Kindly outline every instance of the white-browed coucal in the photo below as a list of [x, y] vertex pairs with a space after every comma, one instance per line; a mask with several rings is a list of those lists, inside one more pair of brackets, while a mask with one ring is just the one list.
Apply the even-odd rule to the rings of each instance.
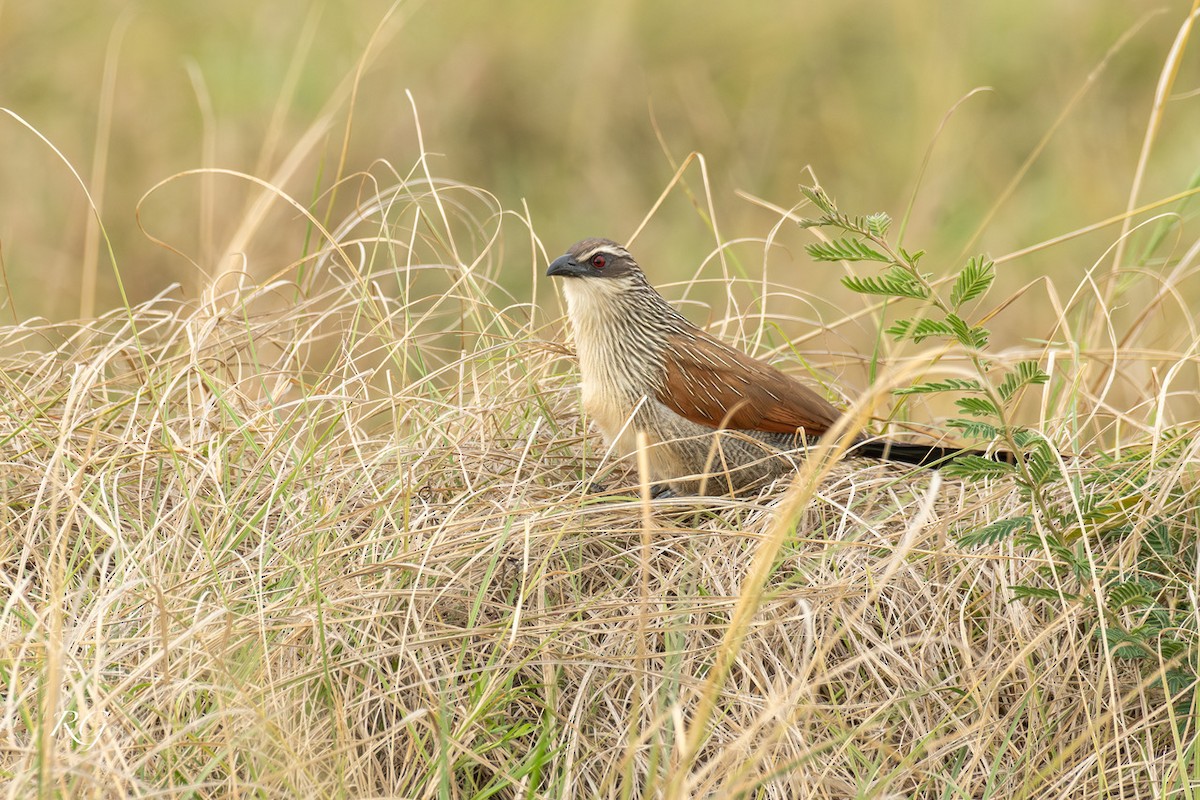
[[[593, 238], [580, 241], [549, 265], [546, 275], [562, 277], [582, 375], [583, 409], [596, 421], [607, 443], [622, 457], [637, 450], [637, 432], [645, 432], [652, 482], [680, 494], [727, 494], [756, 489], [796, 468], [796, 456], [835, 424], [841, 413], [828, 401], [796, 379], [763, 362], [722, 343], [684, 318], [652, 287], [628, 250], [609, 239]], [[862, 439], [854, 441], [848, 453], [922, 465], [941, 461], [971, 450]]]

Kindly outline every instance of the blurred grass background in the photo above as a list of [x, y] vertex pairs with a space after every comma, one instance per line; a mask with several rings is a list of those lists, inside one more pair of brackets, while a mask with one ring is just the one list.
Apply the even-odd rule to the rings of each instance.
[[[903, 213], [936, 128], [957, 101], [977, 86], [993, 87], [963, 104], [938, 140], [915, 204], [906, 242], [930, 250], [929, 268], [949, 270], [1008, 182], [1116, 41], [1156, 10], [1100, 75], [973, 248], [997, 256], [1120, 213], [1125, 207], [1159, 72], [1189, 3], [1152, 4], [1121, 1], [959, 3], [937, 0], [801, 3], [774, 0], [740, 4], [487, 2], [208, 2], [201, 7], [160, 0], [0, 4], [0, 104], [18, 114], [60, 149], [103, 201], [102, 215], [130, 301], [138, 302], [179, 281], [189, 296], [204, 286], [254, 195], [247, 182], [224, 176], [180, 176], [146, 198], [140, 224], [176, 251], [155, 244], [140, 230], [135, 205], [154, 184], [186, 170], [216, 166], [267, 179], [323, 111], [333, 110], [332, 126], [283, 188], [306, 204], [330, 188], [342, 145], [349, 105], [329, 106], [386, 17], [354, 105], [345, 173], [389, 164], [403, 176], [420, 156], [406, 88], [415, 98], [432, 174], [486, 188], [510, 211], [527, 204], [533, 229], [552, 256], [585, 235], [628, 238], [690, 150], [706, 156], [722, 239], [766, 236], [777, 217], [734, 195], [740, 189], [790, 208], [809, 165], [846, 211]], [[4, 317], [78, 317], [88, 215], [80, 187], [48, 147], [10, 117], [0, 119], [0, 240], [13, 302]], [[1140, 197], [1151, 200], [1184, 190], [1200, 162], [1200, 109], [1194, 48], [1186, 57]], [[675, 191], [639, 239], [635, 251], [658, 281], [690, 275], [716, 242], [684, 191]], [[1117, 236], [1115, 227], [1014, 262], [1001, 273], [1001, 285], [1011, 289], [1042, 273], [1077, 283]], [[280, 204], [279, 214], [247, 248], [246, 271], [262, 279], [304, 254], [303, 220]], [[809, 264], [797, 236], [774, 280], [838, 292], [836, 270]], [[101, 312], [121, 303], [114, 274], [101, 250], [94, 308]], [[356, 190], [340, 192], [335, 219], [352, 208]], [[523, 267], [512, 272], [516, 296], [532, 272]], [[700, 197], [705, 189], [693, 168], [686, 183]], [[103, 90], [107, 62], [112, 93]]]

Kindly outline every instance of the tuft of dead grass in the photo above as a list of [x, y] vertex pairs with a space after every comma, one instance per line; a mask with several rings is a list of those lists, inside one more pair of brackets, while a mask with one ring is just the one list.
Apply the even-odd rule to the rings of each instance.
[[[570, 353], [535, 301], [509, 297], [498, 271], [540, 259], [503, 250], [508, 218], [484, 192], [451, 184], [416, 181], [378, 195], [337, 231], [333, 246], [265, 284], [216, 288], [201, 302], [182, 302], [170, 291], [142, 305], [65, 326], [31, 322], [1, 329], [0, 500], [0, 661], [4, 685], [0, 761], [9, 796], [63, 796], [731, 797], [1154, 797], [1193, 786], [1195, 735], [1149, 678], [1102, 647], [1090, 607], [1014, 600], [1013, 584], [1047, 585], [1044, 558], [1003, 545], [964, 551], [955, 537], [1018, 511], [1016, 487], [850, 460], [813, 474], [811, 485], [774, 487], [755, 498], [656, 501], [647, 508], [579, 416]], [[1194, 449], [1139, 461], [1148, 483], [1194, 500]], [[772, 524], [788, 528], [760, 586], [749, 586], [751, 566]], [[1120, 564], [1127, 550], [1089, 539], [1095, 564]], [[747, 591], [762, 591], [743, 630], [730, 629]], [[1071, 478], [1093, 482], [1097, 467], [1084, 458], [1066, 465]], [[589, 496], [582, 486], [609, 467], [611, 493]], [[791, 490], [812, 495], [794, 516], [779, 518]], [[769, 340], [773, 319], [764, 311], [747, 341]], [[1186, 503], [1173, 509], [1181, 526], [1191, 519]]]

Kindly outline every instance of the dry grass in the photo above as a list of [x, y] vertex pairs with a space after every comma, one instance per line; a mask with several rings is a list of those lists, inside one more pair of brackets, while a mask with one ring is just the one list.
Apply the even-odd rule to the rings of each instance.
[[[168, 297], [73, 325], [28, 324], [4, 328], [0, 484], [2, 614], [3, 742], [0, 764], [10, 796], [770, 797], [1184, 797], [1196, 780], [1195, 730], [1141, 671], [1107, 651], [1096, 637], [1094, 606], [1013, 600], [1012, 584], [1045, 585], [1044, 558], [1004, 545], [964, 552], [956, 534], [1016, 512], [1022, 502], [1011, 484], [970, 484], [858, 461], [817, 468], [754, 499], [642, 502], [633, 494], [584, 495], [581, 483], [604, 469], [602, 447], [579, 417], [570, 354], [538, 320], [534, 304], [505, 294], [498, 274], [519, 259], [501, 249], [509, 219], [479, 190], [418, 182], [394, 191], [338, 231], [338, 243], [265, 285], [245, 285], [192, 304]], [[1038, 405], [1048, 434], [1099, 429], [1061, 411], [1097, 404], [1072, 374], [1058, 373]], [[1195, 447], [1137, 461], [1161, 494], [1195, 501]], [[1130, 570], [1127, 544], [1085, 535], [1092, 563]], [[1194, 546], [1194, 501], [1166, 508]], [[780, 320], [766, 314], [740, 332], [750, 347]], [[1070, 478], [1094, 486], [1098, 467], [1071, 462]], [[1194, 353], [1178, 353], [1177, 364], [1194, 371]]]
[[[725, 85], [692, 59], [694, 43], [647, 6], [608, 18], [594, 49], [637, 71], [636, 43], [652, 37], [681, 96], [661, 108], [661, 155], [649, 122], [633, 147], [627, 75], [531, 42], [561, 43], [561, 29], [538, 13], [510, 41], [473, 17], [468, 39], [455, 26], [385, 49], [410, 18], [401, 3], [374, 30], [316, 4], [302, 20], [258, 11], [248, 51], [294, 56], [281, 89], [262, 66], [215, 72], [214, 96], [250, 77], [276, 111], [247, 113], [267, 128], [253, 170], [182, 169], [137, 148], [201, 138], [202, 164], [245, 163], [253, 136], [222, 155], [204, 67], [190, 73], [202, 120], [128, 90], [124, 74], [161, 75], [154, 57], [120, 73], [121, 37], [109, 41], [88, 199], [100, 219], [107, 205], [139, 210], [140, 231], [79, 223], [47, 183], [80, 148], [5, 108], [23, 150], [2, 165], [26, 190], [11, 218], [83, 245], [46, 251], [12, 242], [11, 323], [0, 336], [0, 783], [9, 797], [847, 798], [1195, 798], [1200, 789], [1196, 734], [1197, 570], [1200, 259], [1191, 200], [1188, 86], [1176, 87], [1190, 23], [1165, 20], [1180, 48], [1148, 48], [1162, 80], [1142, 131], [1118, 126], [1146, 80], [1118, 78], [1075, 134], [1047, 145], [1119, 49], [1117, 30], [1068, 69], [1026, 59], [1027, 48], [978, 46], [999, 31], [1031, 33], [996, 9], [963, 41], [953, 14], [868, 14], [878, 43], [834, 10], [802, 12], [814, 48], [732, 6], [709, 29], [749, 71]], [[983, 116], [951, 118], [1002, 139], [982, 156], [972, 133], [934, 154], [906, 217], [912, 237], [932, 236], [931, 270], [969, 240], [995, 252], [998, 299], [971, 311], [992, 326], [995, 365], [1035, 359], [1051, 375], [1009, 410], [1062, 453], [1062, 478], [1039, 488], [1039, 508], [1009, 479], [971, 481], [815, 453], [795, 480], [748, 499], [643, 500], [631, 465], [612, 464], [578, 409], [576, 378], [537, 232], [558, 252], [581, 219], [609, 219], [608, 236], [630, 229], [681, 154], [710, 139], [735, 165], [732, 181], [766, 198], [730, 210], [694, 162], [635, 246], [648, 270], [685, 312], [722, 336], [903, 427], [944, 429], [952, 405], [924, 395], [886, 416], [888, 382], [964, 375], [962, 352], [879, 337], [898, 311], [853, 297], [802, 255], [807, 241], [778, 185], [803, 181], [806, 158], [860, 187], [910, 184], [912, 158], [980, 62], [1001, 55], [1029, 79]], [[518, 212], [480, 189], [433, 179], [423, 142], [409, 172], [374, 160], [387, 146], [350, 135], [393, 136], [397, 69], [367, 69], [383, 52], [411, 51], [415, 64], [445, 58], [463, 69], [426, 70], [452, 142], [534, 200]], [[113, 25], [134, 44], [161, 41], [213, 42], [211, 64], [226, 65], [228, 36], [163, 6]], [[158, 290], [165, 265], [203, 283], [69, 324], [18, 320], [16, 310], [104, 307], [126, 287], [103, 277], [105, 251], [133, 298]], [[966, 548], [961, 535], [1025, 514], [1035, 535]], [[796, 53], [821, 66], [844, 52], [848, 60], [811, 75], [822, 102], [794, 100]], [[562, 110], [558, 96], [575, 97], [568, 134], [548, 145], [527, 126]], [[1088, 10], [1034, 20], [1052, 43], [1100, 14]], [[1049, 129], [1026, 105], [1077, 93]], [[898, 148], [887, 177], [864, 153], [866, 141]], [[138, 138], [106, 174], [108, 136]], [[870, 112], [836, 114], [824, 100], [853, 94]], [[739, 119], [720, 110], [770, 76]], [[347, 71], [335, 31], [354, 38], [360, 63]], [[171, 256], [138, 254], [129, 239], [167, 242]], [[545, 55], [507, 74], [508, 48]], [[828, 141], [830, 152], [767, 146], [776, 141]], [[527, 77], [554, 63], [559, 93]], [[329, 234], [321, 225], [351, 202], [356, 211]], [[595, 105], [614, 108], [612, 132], [596, 124]], [[1133, 181], [1100, 172], [1128, 162]], [[282, 202], [300, 184], [313, 202]], [[902, 111], [879, 119], [879, 96]], [[158, 87], [148, 98], [192, 96]], [[598, 476], [612, 492], [583, 491]]]

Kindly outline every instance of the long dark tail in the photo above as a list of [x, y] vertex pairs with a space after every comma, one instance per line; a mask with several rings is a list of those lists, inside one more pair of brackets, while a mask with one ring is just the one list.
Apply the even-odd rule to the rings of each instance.
[[1004, 451], [989, 452], [978, 450], [895, 442], [883, 440], [872, 440], [857, 443], [850, 448], [847, 455], [851, 457], [860, 456], [877, 458], [923, 466], [934, 465], [943, 465], [960, 456], [971, 455], [1007, 463], [1016, 463], [1012, 453]]

